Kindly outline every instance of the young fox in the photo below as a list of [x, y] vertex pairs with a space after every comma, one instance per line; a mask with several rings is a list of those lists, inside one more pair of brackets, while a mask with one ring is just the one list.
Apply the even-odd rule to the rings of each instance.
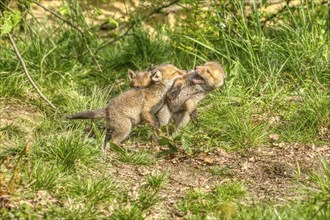
[[[109, 140], [115, 144], [119, 144], [128, 136], [131, 131], [132, 127], [138, 124], [143, 120], [147, 121], [155, 129], [159, 128], [159, 124], [154, 115], [163, 105], [166, 94], [171, 88], [175, 80], [183, 76], [185, 72], [168, 63], [151, 68], [150, 71], [151, 81], [149, 85], [143, 88], [138, 88], [132, 89], [112, 99], [106, 108], [82, 112], [67, 116], [68, 119], [83, 119], [106, 118], [108, 123], [107, 133], [102, 148], [104, 154], [104, 152], [106, 145]], [[136, 75], [142, 74], [140, 72]]]
[[205, 98], [208, 93], [218, 88], [224, 84], [225, 75], [222, 66], [216, 62], [207, 62], [201, 66], [197, 66], [194, 71], [190, 71], [188, 75], [181, 79], [177, 79], [180, 81], [183, 81], [183, 85], [177, 91], [178, 86], [169, 92], [166, 100], [166, 104], [157, 114], [160, 126], [168, 124], [171, 118], [174, 120], [177, 128], [181, 128], [186, 126], [190, 122], [191, 114], [196, 111], [196, 109], [198, 102]]
[[[157, 114], [158, 121], [160, 126], [167, 125], [172, 118], [175, 122], [177, 127], [181, 128], [187, 125], [190, 120], [191, 115], [196, 109], [197, 105], [199, 101], [206, 97], [209, 92], [223, 85], [225, 76], [221, 65], [216, 62], [206, 62], [204, 65], [196, 67], [196, 69], [191, 71], [183, 77], [176, 80], [173, 87], [168, 94], [164, 105]], [[148, 80], [138, 80], [131, 78], [130, 85], [134, 87], [142, 87], [148, 84], [142, 84], [142, 82], [146, 82]], [[143, 77], [149, 78], [145, 74]]]

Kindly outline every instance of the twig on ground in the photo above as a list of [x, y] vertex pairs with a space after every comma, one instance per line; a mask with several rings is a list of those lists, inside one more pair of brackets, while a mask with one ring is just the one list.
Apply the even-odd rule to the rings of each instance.
[[[29, 81], [35, 89], [41, 98], [45, 100], [53, 109], [57, 109], [43, 94], [35, 83], [31, 77], [27, 68], [25, 62], [22, 57], [11, 34], [9, 33], [8, 32], [8, 36], [13, 47], [15, 51], [17, 57], [22, 65], [24, 72]], [[0, 11], [0, 16], [2, 16], [2, 11]]]
[[[21, 63], [25, 74], [29, 81], [35, 89], [41, 98], [45, 100], [53, 109], [57, 109], [43, 94], [39, 89], [31, 77], [25, 64], [25, 62], [21, 56], [21, 55], [11, 34], [8, 34], [8, 36], [13, 47], [18, 58]], [[1, 11], [0, 13], [1, 15]]]

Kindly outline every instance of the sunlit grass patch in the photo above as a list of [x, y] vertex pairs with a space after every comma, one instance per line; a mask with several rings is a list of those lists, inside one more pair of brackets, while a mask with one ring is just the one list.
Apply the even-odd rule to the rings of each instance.
[[106, 203], [112, 202], [115, 197], [117, 190], [110, 177], [97, 177], [81, 175], [77, 175], [76, 177], [68, 178], [67, 185], [67, 190], [63, 192], [59, 192], [60, 197], [65, 197], [65, 195], [72, 197], [79, 201], [80, 201], [89, 206], [94, 206]]
[[167, 176], [163, 174], [155, 173], [146, 176], [145, 181], [146, 183], [141, 185], [137, 190], [136, 195], [131, 196], [127, 195], [125, 199], [118, 200], [122, 203], [118, 208], [114, 210], [113, 214], [110, 217], [110, 219], [144, 219], [148, 210], [152, 209], [154, 207], [162, 201], [160, 191], [167, 183]]
[[171, 45], [164, 41], [159, 38], [153, 38], [143, 29], [138, 30], [138, 29], [133, 32], [133, 34], [125, 40], [123, 44], [114, 47], [114, 51], [110, 50], [102, 52], [105, 59], [103, 62], [106, 68], [116, 69], [120, 69], [124, 68], [126, 72], [126, 68], [140, 69], [140, 70], [149, 68], [151, 64], [155, 65], [165, 63], [169, 63], [175, 59], [175, 51]]
[[37, 161], [35, 161], [33, 165], [31, 179], [32, 177], [32, 187], [35, 191], [42, 190], [54, 191], [58, 185], [59, 186], [61, 183], [61, 181], [65, 175], [66, 174], [63, 174], [61, 169], [60, 169], [56, 166], [50, 163], [46, 163], [45, 161], [41, 160]]
[[165, 185], [167, 184], [168, 180], [168, 176], [164, 173], [154, 172], [156, 173], [150, 174], [150, 175], [146, 177], [147, 183], [147, 187], [151, 187], [151, 188], [156, 190], [161, 188]]
[[210, 192], [205, 192], [201, 190], [192, 190], [188, 191], [182, 200], [178, 204], [178, 208], [181, 212], [185, 213], [186, 217], [190, 219], [202, 218], [202, 219], [210, 217], [217, 218], [230, 218], [236, 213], [237, 205], [237, 201], [245, 196], [246, 190], [243, 185], [237, 182], [232, 182], [217, 186]]
[[[241, 149], [259, 146], [267, 141], [267, 137], [270, 131], [269, 125], [267, 121], [256, 121], [254, 117], [256, 108], [258, 110], [258, 105], [252, 101], [249, 104], [242, 100], [242, 97], [238, 98], [240, 103], [236, 103], [234, 98], [231, 103], [223, 102], [222, 98], [220, 95], [218, 99], [214, 99], [214, 103], [210, 107], [205, 105], [205, 108], [200, 111], [198, 122], [198, 127], [196, 125], [197, 135], [195, 135], [196, 140], [200, 140], [196, 143], [203, 145], [217, 145], [223, 146], [229, 149]], [[204, 139], [206, 143], [199, 141]]]
[[79, 164], [83, 164], [87, 165], [97, 161], [97, 148], [95, 145], [93, 146], [89, 143], [81, 136], [74, 136], [54, 135], [47, 138], [43, 139], [34, 145], [33, 152], [33, 157], [34, 157], [55, 163], [57, 165], [63, 168], [64, 171], [69, 170], [75, 170]]
[[109, 219], [117, 220], [120, 219], [124, 220], [125, 219], [131, 219], [142, 220], [144, 219], [143, 214], [140, 208], [136, 206], [133, 205], [133, 206], [124, 207], [114, 211], [114, 212], [110, 217]]
[[121, 162], [130, 164], [139, 165], [150, 165], [154, 163], [155, 161], [155, 156], [151, 154], [152, 153], [146, 151], [140, 150], [136, 152], [130, 152], [125, 150], [121, 152], [120, 152], [118, 156], [118, 160]]
[[[12, 97], [24, 99], [22, 98], [26, 97], [28, 92], [32, 90], [30, 86], [26, 80], [27, 80], [23, 74], [24, 73], [18, 72], [13, 74], [5, 73], [0, 73], [0, 78], [4, 78], [0, 81], [0, 96], [3, 97]], [[12, 86], [7, 86], [10, 85]]]
[[285, 140], [290, 141], [315, 142], [320, 142], [320, 134], [321, 130], [330, 126], [330, 99], [329, 95], [321, 91], [315, 90], [306, 90], [304, 95], [298, 96], [298, 100], [291, 104], [291, 108], [283, 113], [284, 119], [286, 122], [279, 130], [284, 137]]

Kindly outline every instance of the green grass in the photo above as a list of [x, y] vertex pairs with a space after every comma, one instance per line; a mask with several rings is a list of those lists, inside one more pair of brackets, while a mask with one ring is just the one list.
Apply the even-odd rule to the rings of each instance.
[[118, 159], [120, 162], [137, 165], [150, 165], [154, 163], [154, 159], [153, 155], [149, 153], [144, 151], [132, 152], [125, 152], [125, 151], [120, 153]]
[[147, 186], [152, 188], [153, 189], [157, 189], [155, 190], [162, 188], [167, 183], [168, 179], [167, 175], [163, 173], [153, 173], [155, 174], [150, 174], [147, 178]]
[[[262, 21], [267, 15], [252, 13], [250, 17], [244, 16], [242, 1], [228, 1], [226, 7], [211, 0], [212, 10], [202, 11], [199, 1], [187, 1], [191, 6], [187, 12], [187, 19], [173, 30], [162, 24], [156, 28], [157, 34], [152, 36], [140, 25], [136, 25], [128, 36], [99, 51], [93, 50], [103, 41], [91, 29], [84, 36], [55, 20], [58, 28], [54, 30], [34, 21], [27, 23], [25, 33], [14, 29], [13, 34], [31, 75], [41, 90], [59, 109], [54, 111], [39, 97], [22, 72], [22, 68], [5, 36], [0, 36], [0, 182], [1, 194], [7, 194], [6, 187], [14, 171], [14, 164], [18, 161], [16, 189], [10, 195], [11, 208], [3, 207], [0, 211], [3, 218], [88, 219], [144, 219], [158, 210], [162, 215], [158, 218], [170, 219], [175, 212], [187, 219], [326, 219], [330, 217], [329, 196], [329, 163], [321, 159], [322, 170], [309, 175], [308, 181], [299, 179], [305, 192], [305, 200], [281, 203], [274, 201], [255, 201], [249, 206], [252, 197], [249, 192], [248, 183], [233, 181], [235, 175], [230, 165], [215, 165], [204, 167], [202, 171], [222, 182], [209, 189], [193, 187], [181, 189], [173, 183], [173, 173], [169, 170], [164, 173], [158, 166], [175, 166], [175, 160], [163, 162], [169, 156], [176, 159], [177, 155], [186, 154], [193, 158], [201, 153], [212, 153], [218, 148], [225, 148], [228, 153], [271, 145], [270, 134], [279, 134], [279, 143], [314, 145], [318, 147], [330, 144], [326, 133], [330, 127], [329, 16], [326, 8], [311, 1], [302, 1], [303, 6], [294, 8], [286, 7], [274, 21], [275, 25], [262, 25]], [[149, 148], [151, 129], [147, 124], [134, 129], [127, 145], [121, 150], [113, 150], [106, 161], [102, 161], [100, 148], [105, 121], [67, 121], [64, 115], [83, 110], [104, 107], [111, 98], [128, 89], [127, 78], [127, 69], [141, 70], [162, 63], [171, 63], [183, 69], [191, 69], [195, 66], [209, 60], [217, 60], [223, 65], [227, 75], [225, 86], [213, 92], [199, 104], [197, 120], [172, 137], [165, 137], [163, 145], [171, 148], [161, 157], [157, 157], [158, 151]], [[80, 6], [71, 3], [69, 8], [75, 21], [85, 28]], [[173, 193], [180, 192], [183, 196], [176, 199], [170, 208], [166, 206], [168, 197], [162, 193], [165, 188]], [[95, 61], [86, 47], [92, 48], [102, 70], [98, 69]], [[19, 160], [19, 155], [27, 144], [31, 150]], [[127, 167], [135, 172], [121, 176]]]
[[194, 190], [188, 191], [185, 197], [181, 201], [178, 205], [178, 209], [186, 215], [188, 219], [204, 219], [208, 217], [219, 218], [231, 218], [236, 211], [237, 205], [236, 200], [242, 198], [247, 193], [243, 185], [237, 182], [233, 182], [216, 186], [211, 192], [204, 192], [200, 190]]
[[81, 164], [87, 165], [91, 163], [97, 159], [97, 155], [96, 154], [98, 151], [96, 146], [91, 147], [91, 143], [87, 144], [82, 138], [78, 137], [76, 138], [72, 136], [70, 137], [61, 136], [63, 137], [46, 138], [45, 140], [41, 140], [38, 144], [33, 147], [34, 151], [33, 152], [33, 156], [40, 159], [41, 157], [45, 161], [49, 161], [61, 167], [65, 170], [74, 170], [76, 166]]

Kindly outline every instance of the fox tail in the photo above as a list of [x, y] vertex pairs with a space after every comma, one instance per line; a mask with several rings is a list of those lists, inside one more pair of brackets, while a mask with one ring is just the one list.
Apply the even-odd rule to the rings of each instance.
[[76, 113], [74, 114], [68, 115], [67, 114], [66, 119], [74, 120], [72, 119], [99, 119], [106, 118], [106, 113], [105, 109], [97, 109], [95, 110], [85, 111]]

